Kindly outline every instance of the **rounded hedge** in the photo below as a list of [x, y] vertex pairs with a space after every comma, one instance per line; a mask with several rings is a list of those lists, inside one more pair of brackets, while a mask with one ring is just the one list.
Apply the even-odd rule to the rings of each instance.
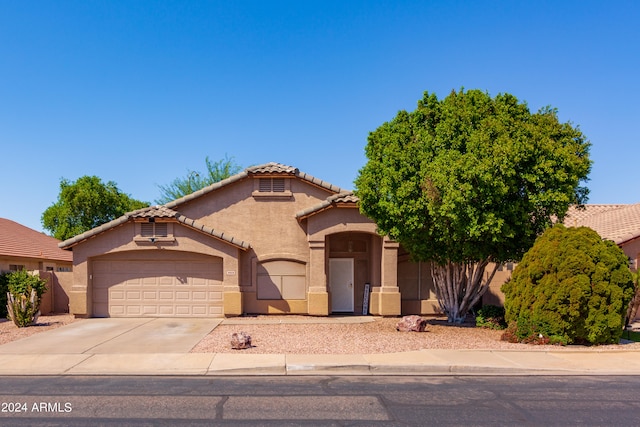
[[622, 335], [627, 308], [633, 293], [633, 284], [626, 254], [613, 242], [604, 240], [593, 230], [585, 227], [567, 228], [559, 223], [539, 237], [514, 270], [512, 278], [501, 287], [505, 297], [505, 319], [519, 340], [530, 342], [532, 337], [546, 337], [553, 343], [605, 344], [618, 343]]

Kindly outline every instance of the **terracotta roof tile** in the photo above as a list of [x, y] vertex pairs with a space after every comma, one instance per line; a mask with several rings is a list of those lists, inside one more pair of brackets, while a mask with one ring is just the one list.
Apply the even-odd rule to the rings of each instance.
[[72, 262], [72, 253], [58, 248], [59, 240], [10, 220], [2, 218], [0, 218], [0, 255], [39, 259], [68, 262]]
[[611, 240], [618, 244], [640, 237], [640, 203], [636, 204], [624, 205], [585, 205], [585, 210], [577, 209], [574, 207], [570, 208], [564, 221], [564, 226], [585, 226], [593, 229], [604, 239]]
[[333, 195], [316, 205], [310, 207], [297, 213], [295, 217], [299, 220], [303, 219], [318, 213], [338, 204], [345, 203], [351, 203], [355, 205], [359, 202], [359, 198], [352, 193], [354, 192], [343, 192], [338, 194]]

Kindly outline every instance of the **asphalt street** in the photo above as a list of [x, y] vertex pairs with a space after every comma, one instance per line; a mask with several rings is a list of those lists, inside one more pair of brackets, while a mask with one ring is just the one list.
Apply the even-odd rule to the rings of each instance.
[[32, 377], [0, 377], [1, 394], [0, 425], [7, 426], [45, 425], [50, 426], [109, 425], [127, 426], [164, 425], [201, 425], [268, 426], [297, 425], [342, 426], [351, 425], [384, 426], [427, 425], [442, 426], [638, 426], [640, 414], [640, 376], [487, 376], [397, 377], [393, 376], [363, 377], [316, 376], [310, 377], [200, 377], [80, 376]]

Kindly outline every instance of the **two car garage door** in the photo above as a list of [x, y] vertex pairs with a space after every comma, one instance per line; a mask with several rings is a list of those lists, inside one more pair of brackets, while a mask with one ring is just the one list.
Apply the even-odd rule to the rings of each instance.
[[207, 257], [207, 258], [155, 260], [97, 260], [93, 262], [93, 317], [223, 317], [222, 259]]

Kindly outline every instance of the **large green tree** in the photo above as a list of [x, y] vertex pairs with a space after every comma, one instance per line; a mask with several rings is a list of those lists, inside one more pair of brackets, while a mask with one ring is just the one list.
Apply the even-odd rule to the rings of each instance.
[[[581, 185], [590, 172], [589, 143], [577, 127], [559, 122], [556, 110], [548, 107], [534, 114], [511, 94], [499, 94], [494, 98], [479, 90], [459, 90], [441, 100], [427, 91], [414, 112], [400, 111], [392, 121], [383, 124], [369, 135], [366, 150], [368, 160], [355, 182], [362, 212], [376, 222], [380, 231], [401, 243], [417, 261], [430, 261], [438, 301], [451, 322], [461, 322], [487, 289], [499, 263], [519, 259], [555, 217], [562, 218], [570, 204], [583, 204], [589, 191]], [[493, 262], [497, 264], [485, 274], [486, 267]]]
[[62, 178], [60, 184], [60, 192], [57, 201], [46, 209], [41, 218], [43, 227], [51, 233], [57, 239], [64, 240], [86, 231], [117, 218], [127, 212], [142, 208], [150, 204], [134, 199], [120, 190], [115, 182], [111, 181], [104, 183], [96, 176], [82, 176], [74, 182]]
[[185, 177], [179, 177], [175, 179], [170, 183], [166, 185], [158, 185], [161, 195], [155, 202], [159, 204], [164, 204], [189, 194], [227, 178], [241, 171], [242, 167], [236, 164], [233, 158], [225, 157], [226, 158], [213, 162], [207, 156], [205, 160], [207, 172], [203, 174], [196, 171], [189, 171]]

